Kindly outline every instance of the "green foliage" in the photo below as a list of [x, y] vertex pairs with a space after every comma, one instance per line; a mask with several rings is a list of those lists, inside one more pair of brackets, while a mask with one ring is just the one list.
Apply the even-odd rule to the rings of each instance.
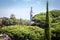
[[[44, 13], [40, 13], [34, 16], [33, 19], [33, 20], [37, 26], [44, 28], [45, 28], [46, 22], [46, 13], [42, 12]], [[51, 21], [49, 21], [51, 25], [51, 22], [53, 19], [52, 20], [51, 15], [49, 11], [49, 19]], [[39, 25], [36, 24], [37, 22], [38, 24]]]
[[10, 25], [9, 22], [10, 21], [7, 17], [3, 17], [3, 22], [2, 20], [3, 25], [7, 25], [5, 26]]
[[27, 25], [28, 27], [29, 23], [29, 20], [24, 20], [20, 18], [19, 23], [19, 25]]
[[[50, 13], [49, 14], [50, 18], [49, 16], [50, 24], [50, 25], [52, 28], [51, 27], [52, 33], [52, 40], [60, 40], [60, 28], [59, 30], [60, 26], [60, 10], [52, 10], [48, 12]], [[45, 29], [46, 26], [42, 24], [45, 24], [47, 23], [45, 23], [46, 21], [45, 17], [46, 19], [46, 13], [40, 13], [36, 15], [33, 17], [33, 20], [37, 26], [36, 22], [37, 23], [40, 23], [38, 24], [40, 28], [41, 27], [43, 28], [44, 27]], [[40, 26], [42, 25], [44, 26]], [[43, 22], [42, 23], [42, 21], [43, 21]]]
[[[44, 29], [40, 28], [36, 26], [27, 26], [15, 25], [16, 26], [12, 26], [2, 27], [0, 30], [0, 32], [3, 33], [8, 34], [12, 39], [19, 40], [44, 40], [44, 34], [45, 36]], [[51, 32], [52, 36], [52, 40], [60, 40], [60, 24], [56, 23], [58, 24], [55, 24], [56, 26], [52, 28], [51, 27], [52, 34]], [[57, 25], [58, 25], [58, 26], [57, 27]]]
[[[50, 12], [49, 10], [49, 14], [50, 26], [52, 27], [53, 24], [56, 23], [60, 22], [60, 10], [51, 10]], [[33, 17], [33, 21], [36, 23], [34, 24], [39, 23], [40, 27], [42, 27], [40, 26], [47, 23], [45, 23], [46, 21], [46, 13], [44, 12], [42, 13], [40, 13], [36, 15]]]
[[45, 15], [47, 14], [43, 13], [42, 13], [35, 15], [33, 18], [34, 21], [40, 21], [38, 22], [45, 21], [46, 20], [46, 16]]
[[52, 33], [52, 40], [60, 40], [60, 23], [56, 23], [56, 25], [55, 23], [52, 29], [51, 27]]
[[11, 14], [10, 19], [11, 19], [15, 20], [16, 18], [14, 14]]
[[49, 12], [53, 15], [51, 16], [55, 18], [60, 16], [60, 10], [52, 10]]
[[16, 25], [29, 25], [29, 20], [17, 19], [16, 18], [14, 14], [11, 14], [10, 18], [4, 17], [0, 18], [0, 26], [5, 26]]
[[36, 26], [32, 27], [34, 26], [24, 26], [17, 25], [13, 26], [10, 26], [1, 28], [0, 32], [1, 30], [1, 32], [9, 35], [12, 39], [17, 40], [44, 40], [44, 30], [43, 29]]
[[49, 14], [48, 5], [48, 0], [47, 0], [46, 5], [46, 21], [45, 32], [45, 40], [51, 40], [51, 32], [50, 28], [51, 28], [50, 24], [49, 20], [50, 22], [49, 18]]
[[[33, 21], [37, 21], [41, 22], [42, 21], [46, 21], [46, 13], [40, 13], [38, 14], [33, 17]], [[49, 12], [49, 19], [52, 20], [51, 16], [50, 18], [51, 14]]]
[[0, 26], [2, 26], [2, 18], [0, 18]]

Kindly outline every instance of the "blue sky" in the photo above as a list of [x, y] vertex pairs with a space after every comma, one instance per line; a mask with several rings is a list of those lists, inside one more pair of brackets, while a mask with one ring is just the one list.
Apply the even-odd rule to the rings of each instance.
[[[16, 17], [17, 18], [30, 19], [29, 17], [31, 16], [29, 15], [31, 6], [33, 7], [33, 15], [37, 14], [38, 13], [46, 11], [46, 0], [0, 0], [0, 17], [10, 17], [11, 14], [14, 14]], [[49, 10], [56, 9], [60, 9], [60, 5], [58, 4], [60, 4], [60, 0], [49, 0]]]

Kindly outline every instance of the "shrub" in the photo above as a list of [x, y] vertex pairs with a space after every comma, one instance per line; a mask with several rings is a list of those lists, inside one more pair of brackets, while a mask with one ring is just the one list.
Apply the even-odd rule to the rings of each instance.
[[[7, 34], [13, 39], [16, 40], [44, 40], [44, 29], [40, 28], [36, 26], [27, 26], [15, 25], [16, 26], [12, 26], [2, 27], [0, 30], [0, 32]], [[54, 27], [51, 28], [51, 33], [52, 31], [51, 35], [52, 33], [52, 40], [60, 40], [60, 28], [59, 24], [60, 26], [59, 22], [58, 24], [55, 24]]]
[[14, 26], [10, 26], [1, 28], [0, 32], [1, 30], [1, 32], [9, 35], [12, 39], [17, 40], [43, 40], [44, 38], [44, 30], [43, 29], [36, 26], [22, 26], [16, 25]]
[[52, 33], [52, 40], [60, 40], [60, 23], [56, 23], [52, 29], [51, 27]]

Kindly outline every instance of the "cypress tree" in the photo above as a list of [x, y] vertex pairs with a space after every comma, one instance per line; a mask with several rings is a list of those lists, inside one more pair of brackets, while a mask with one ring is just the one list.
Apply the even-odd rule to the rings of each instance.
[[48, 6], [48, 0], [47, 0], [46, 5], [46, 22], [45, 33], [45, 40], [51, 40], [51, 32], [49, 22], [49, 17]]

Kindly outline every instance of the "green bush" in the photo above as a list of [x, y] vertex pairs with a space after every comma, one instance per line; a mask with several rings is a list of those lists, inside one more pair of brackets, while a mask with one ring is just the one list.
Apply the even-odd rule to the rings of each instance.
[[44, 40], [44, 30], [43, 29], [36, 26], [22, 26], [17, 25], [13, 26], [9, 26], [1, 28], [0, 32], [1, 30], [1, 32], [9, 35], [12, 39], [17, 40]]
[[55, 23], [53, 27], [52, 29], [51, 27], [52, 33], [52, 40], [60, 40], [60, 23]]
[[[44, 27], [45, 28], [45, 25], [46, 25], [46, 13], [45, 12], [41, 12], [41, 13], [37, 14], [35, 16], [34, 15], [32, 20], [33, 20], [35, 25], [39, 26], [39, 27], [43, 28]], [[52, 27], [52, 23], [57, 23], [60, 22], [60, 10], [51, 10], [49, 11], [49, 20], [50, 20], [50, 25]], [[44, 26], [42, 27], [42, 26]], [[38, 23], [38, 24], [37, 24]], [[45, 25], [44, 25], [45, 24]]]
[[[2, 27], [0, 30], [0, 32], [3, 33], [8, 34], [12, 39], [17, 40], [44, 40], [44, 29], [40, 28], [36, 26], [27, 26], [15, 25], [16, 26], [12, 26]], [[52, 40], [60, 40], [60, 24], [58, 23], [54, 24], [54, 27], [51, 28], [51, 33], [52, 31], [51, 35], [52, 33]]]

